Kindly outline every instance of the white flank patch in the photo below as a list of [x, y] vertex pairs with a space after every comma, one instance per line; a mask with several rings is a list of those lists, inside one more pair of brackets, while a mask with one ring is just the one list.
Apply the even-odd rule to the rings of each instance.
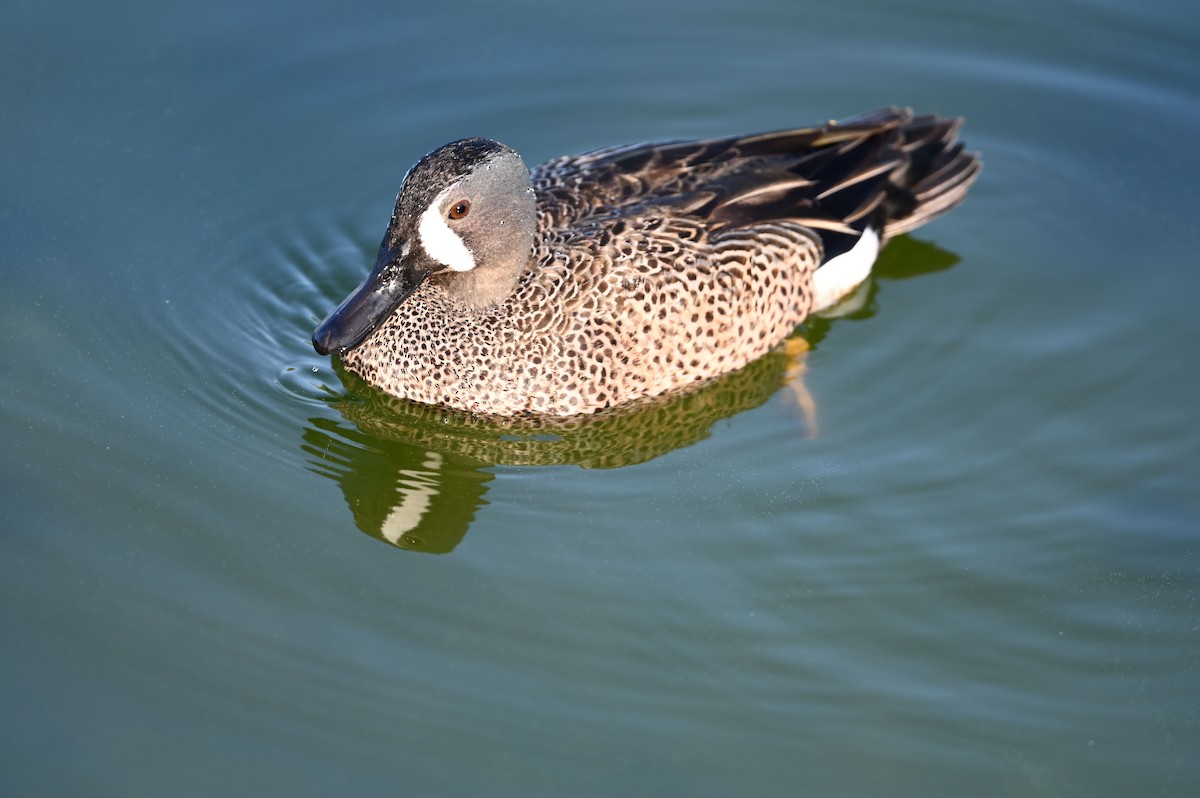
[[455, 187], [451, 187], [438, 195], [420, 218], [418, 232], [423, 248], [431, 257], [454, 271], [464, 272], [473, 269], [476, 265], [473, 255], [458, 234], [451, 230], [440, 207], [443, 200]]
[[868, 227], [850, 250], [827, 261], [816, 270], [813, 279], [814, 302], [813, 311], [820, 311], [831, 307], [867, 279], [879, 252], [879, 235], [874, 229]]

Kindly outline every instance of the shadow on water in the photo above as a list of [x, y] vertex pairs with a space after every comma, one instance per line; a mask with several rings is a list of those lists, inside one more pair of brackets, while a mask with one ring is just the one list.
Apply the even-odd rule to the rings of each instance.
[[[766, 403], [783, 386], [789, 386], [810, 433], [816, 428], [802, 380], [803, 355], [790, 354], [781, 347], [743, 368], [685, 392], [578, 417], [506, 419], [487, 418], [393, 398], [338, 368], [345, 392], [332, 404], [342, 418], [312, 417], [304, 430], [302, 447], [308, 456], [310, 470], [338, 482], [358, 528], [366, 534], [403, 549], [448, 554], [462, 541], [485, 497], [494, 465], [576, 465], [586, 468], [613, 468], [643, 463], [706, 439], [715, 423]], [[875, 271], [878, 278], [901, 279], [951, 268], [958, 257], [933, 245], [903, 237], [890, 244]], [[873, 279], [840, 318], [865, 319], [876, 314], [878, 287]], [[829, 332], [833, 319], [810, 319], [793, 337], [813, 347]]]

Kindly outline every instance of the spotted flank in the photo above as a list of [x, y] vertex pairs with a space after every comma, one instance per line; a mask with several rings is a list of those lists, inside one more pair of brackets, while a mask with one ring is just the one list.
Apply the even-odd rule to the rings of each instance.
[[394, 396], [492, 415], [574, 415], [681, 389], [745, 365], [779, 345], [808, 314], [830, 309], [865, 281], [886, 240], [924, 224], [961, 202], [982, 164], [956, 140], [960, 121], [887, 108], [826, 125], [757, 135], [619, 147], [551, 160], [529, 171], [516, 152], [494, 141], [466, 138], [424, 156], [406, 176], [374, 266], [362, 284], [317, 327], [312, 340], [318, 352], [337, 354], [346, 368]]

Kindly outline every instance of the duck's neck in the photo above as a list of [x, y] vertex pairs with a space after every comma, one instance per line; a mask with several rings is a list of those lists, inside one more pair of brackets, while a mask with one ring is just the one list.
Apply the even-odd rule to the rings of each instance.
[[502, 267], [478, 268], [466, 272], [446, 274], [448, 292], [455, 298], [476, 309], [492, 307], [504, 301], [513, 293], [522, 272], [528, 261], [527, 257], [519, 263], [506, 264]]

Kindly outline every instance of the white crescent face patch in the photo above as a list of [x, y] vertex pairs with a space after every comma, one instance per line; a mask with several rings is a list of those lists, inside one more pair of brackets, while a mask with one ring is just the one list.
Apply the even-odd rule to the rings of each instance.
[[458, 234], [449, 227], [446, 216], [440, 209], [443, 200], [458, 187], [452, 186], [438, 195], [420, 217], [418, 231], [420, 242], [428, 255], [452, 270], [462, 272], [469, 271], [476, 266], [474, 256]]

